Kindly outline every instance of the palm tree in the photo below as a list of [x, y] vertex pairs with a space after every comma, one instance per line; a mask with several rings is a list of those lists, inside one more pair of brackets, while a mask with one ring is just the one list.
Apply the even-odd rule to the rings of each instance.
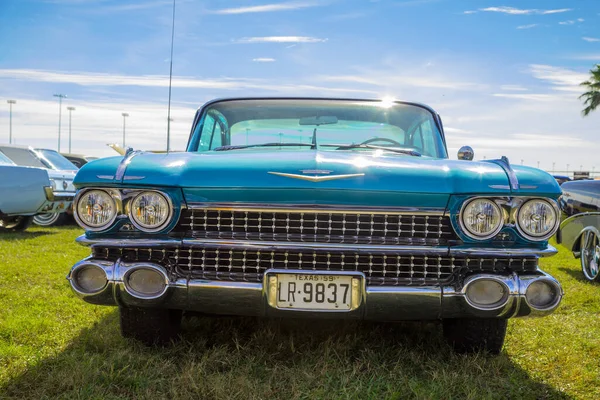
[[584, 104], [586, 107], [582, 110], [582, 114], [584, 117], [588, 115], [593, 111], [600, 106], [600, 64], [597, 64], [595, 69], [590, 70], [591, 75], [590, 79], [586, 81], [581, 83], [580, 85], [585, 87], [589, 90], [581, 95], [578, 99], [585, 99]]

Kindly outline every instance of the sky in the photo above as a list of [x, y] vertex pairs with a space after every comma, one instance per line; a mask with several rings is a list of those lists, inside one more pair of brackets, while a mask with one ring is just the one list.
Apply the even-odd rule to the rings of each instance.
[[[513, 162], [555, 171], [600, 170], [600, 110], [583, 119], [580, 83], [589, 77], [589, 72], [600, 60], [600, 0], [226, 0], [176, 0], [173, 58], [171, 149], [184, 150], [195, 112], [204, 102], [217, 97], [262, 96], [300, 96], [370, 98], [389, 97], [428, 104], [442, 115], [451, 159], [464, 144], [474, 148], [476, 159], [507, 157]], [[139, 149], [165, 149], [173, 4], [173, 0], [0, 0], [0, 144], [9, 141], [9, 98], [17, 101], [12, 110], [12, 133], [16, 144], [57, 149], [59, 102], [54, 94], [67, 94], [62, 104], [61, 151], [68, 151], [69, 107], [75, 107], [71, 114], [72, 152], [98, 156], [117, 155], [105, 144], [122, 142], [123, 112], [130, 114], [126, 119], [126, 145]]]

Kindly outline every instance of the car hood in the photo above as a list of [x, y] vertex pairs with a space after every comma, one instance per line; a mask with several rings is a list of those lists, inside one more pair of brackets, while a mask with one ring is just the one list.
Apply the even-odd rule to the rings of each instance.
[[[80, 168], [75, 180], [76, 187], [125, 185], [137, 187], [180, 187], [188, 202], [241, 202], [315, 204], [343, 204], [416, 207], [446, 207], [450, 194], [510, 195], [516, 190], [511, 191], [507, 174], [501, 166], [491, 161], [480, 162], [425, 158], [378, 151], [308, 151], [266, 150], [262, 149], [198, 153], [140, 154], [133, 157], [117, 173], [123, 157], [113, 157], [93, 161]], [[513, 168], [521, 186], [516, 191], [521, 195], [558, 197], [561, 189], [551, 175], [533, 168], [517, 166]]]

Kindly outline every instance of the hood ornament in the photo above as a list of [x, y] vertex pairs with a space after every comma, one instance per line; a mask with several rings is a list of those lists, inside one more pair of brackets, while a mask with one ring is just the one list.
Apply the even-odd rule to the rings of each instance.
[[[268, 173], [274, 175], [295, 179], [304, 180], [314, 182], [318, 182], [342, 179], [352, 178], [357, 177], [361, 177], [365, 175], [364, 173], [349, 174], [337, 175], [316, 175], [312, 176], [308, 175], [304, 175], [269, 171]], [[318, 171], [311, 170], [313, 171], [307, 170], [305, 171], [315, 173]], [[332, 171], [328, 171], [328, 173]]]

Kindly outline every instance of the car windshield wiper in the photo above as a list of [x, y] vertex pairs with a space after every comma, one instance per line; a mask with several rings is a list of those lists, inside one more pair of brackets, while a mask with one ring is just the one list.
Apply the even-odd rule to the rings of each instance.
[[345, 150], [357, 148], [362, 148], [371, 149], [382, 150], [404, 154], [419, 157], [423, 156], [420, 153], [414, 150], [374, 145], [366, 144], [353, 143], [351, 144], [322, 144], [319, 146], [326, 147], [337, 147], [336, 151], [337, 150]]
[[274, 142], [270, 143], [253, 144], [247, 145], [226, 145], [214, 148], [213, 151], [224, 151], [241, 149], [257, 147], [295, 147], [300, 146], [309, 147], [313, 147], [313, 145], [309, 143], [279, 143]]

